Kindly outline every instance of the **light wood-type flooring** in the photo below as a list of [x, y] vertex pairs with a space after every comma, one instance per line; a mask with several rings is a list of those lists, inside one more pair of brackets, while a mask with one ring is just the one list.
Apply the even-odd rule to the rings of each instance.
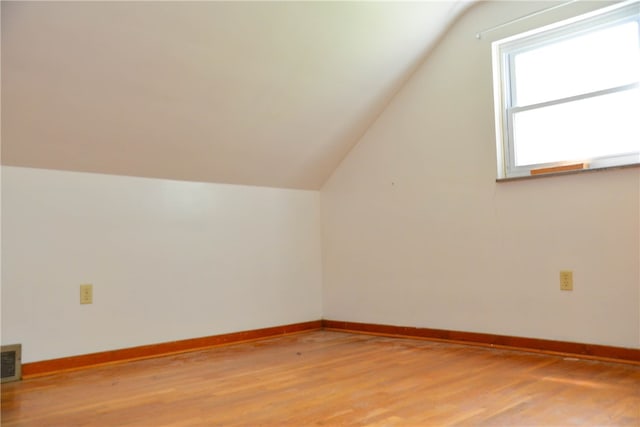
[[426, 341], [361, 335], [327, 331], [314, 331], [170, 356], [72, 372], [2, 385], [2, 426], [19, 426], [311, 426], [371, 425], [380, 426], [435, 426], [456, 425], [499, 426], [616, 426], [640, 426], [640, 366], [570, 359], [554, 356]]

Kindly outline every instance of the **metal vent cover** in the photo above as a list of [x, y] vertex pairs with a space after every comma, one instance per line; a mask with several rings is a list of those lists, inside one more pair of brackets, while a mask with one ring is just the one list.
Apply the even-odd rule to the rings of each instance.
[[21, 379], [21, 344], [13, 344], [11, 345], [7, 345], [1, 346], [1, 382], [3, 383], [11, 381], [16, 381]]

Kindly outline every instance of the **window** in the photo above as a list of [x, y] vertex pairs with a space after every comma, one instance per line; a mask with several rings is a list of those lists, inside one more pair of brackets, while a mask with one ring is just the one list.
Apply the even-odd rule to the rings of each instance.
[[599, 168], [640, 163], [640, 2], [634, 0], [602, 9], [579, 17], [493, 43], [494, 79], [498, 157], [498, 178], [508, 178], [561, 170]]

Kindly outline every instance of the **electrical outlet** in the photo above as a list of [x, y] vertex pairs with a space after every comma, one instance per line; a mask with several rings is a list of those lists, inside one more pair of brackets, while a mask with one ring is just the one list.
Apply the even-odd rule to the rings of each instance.
[[560, 271], [560, 290], [568, 291], [572, 291], [573, 289], [573, 272], [568, 270], [562, 270], [564, 271]]
[[80, 304], [92, 304], [93, 300], [93, 293], [92, 284], [83, 284], [81, 285], [80, 286]]

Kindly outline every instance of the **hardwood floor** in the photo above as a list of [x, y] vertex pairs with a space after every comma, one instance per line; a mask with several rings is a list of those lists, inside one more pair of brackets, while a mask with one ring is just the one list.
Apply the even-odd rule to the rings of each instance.
[[640, 366], [566, 359], [560, 357], [417, 340], [380, 337], [327, 331], [316, 331], [200, 351], [61, 374], [2, 385], [2, 426], [328, 426], [351, 425], [404, 426], [481, 425], [521, 426], [612, 425], [640, 426]]

